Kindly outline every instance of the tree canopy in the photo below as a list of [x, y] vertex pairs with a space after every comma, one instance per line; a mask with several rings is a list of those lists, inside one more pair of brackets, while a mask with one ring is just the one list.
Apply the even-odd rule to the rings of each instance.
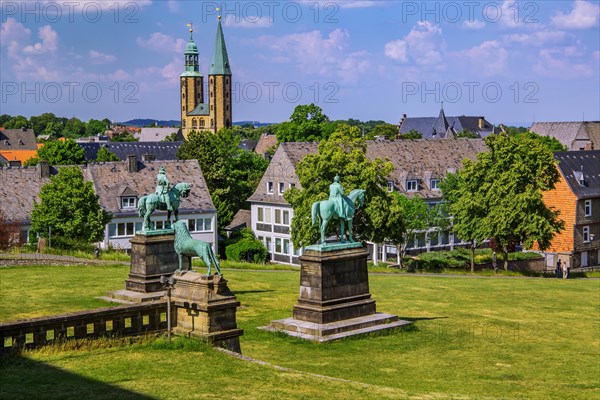
[[508, 265], [508, 249], [511, 244], [522, 242], [525, 247], [531, 247], [536, 241], [541, 249], [547, 248], [554, 235], [564, 228], [564, 223], [558, 219], [558, 212], [547, 207], [542, 200], [542, 192], [552, 189], [559, 178], [552, 152], [536, 138], [522, 137], [518, 139], [503, 133], [499, 135], [490, 135], [485, 140], [489, 151], [479, 154], [476, 161], [464, 160], [464, 167], [455, 175], [448, 176], [442, 184], [444, 195], [449, 203], [455, 231], [460, 238], [473, 241], [493, 238], [498, 247], [503, 249], [505, 270]]
[[81, 170], [76, 167], [65, 167], [59, 169], [58, 174], [50, 178], [50, 182], [42, 187], [39, 194], [40, 203], [35, 202], [33, 211], [31, 215], [31, 225], [32, 231], [47, 239], [50, 230], [54, 242], [56, 238], [61, 238], [62, 242], [80, 242], [91, 243], [101, 240], [104, 234], [105, 226], [111, 220], [111, 216], [101, 208], [91, 182], [85, 182]]
[[336, 126], [330, 123], [329, 117], [324, 114], [321, 108], [314, 104], [297, 106], [290, 117], [290, 121], [279, 124], [276, 132], [277, 138], [280, 143], [285, 142], [308, 142], [319, 141], [328, 137]]
[[110, 151], [106, 146], [102, 146], [98, 151], [96, 157], [96, 162], [103, 162], [120, 161], [119, 157], [115, 154]]
[[268, 165], [268, 161], [253, 152], [246, 151], [239, 147], [241, 138], [234, 134], [232, 129], [224, 128], [215, 133], [206, 131], [192, 132], [178, 150], [177, 157], [181, 159], [197, 159], [218, 212], [219, 226], [226, 226], [254, 191]]
[[45, 160], [51, 165], [75, 165], [84, 164], [86, 159], [84, 149], [73, 140], [69, 139], [63, 141], [56, 140], [52, 141], [47, 141], [42, 147], [37, 150], [37, 156], [27, 161], [27, 165], [35, 165], [40, 160]]
[[[393, 168], [392, 164], [379, 159], [369, 160], [366, 155], [366, 144], [358, 128], [340, 124], [328, 139], [321, 142], [317, 154], [310, 154], [297, 164], [296, 170], [302, 189], [292, 187], [284, 193], [284, 197], [294, 210], [294, 217], [292, 221], [292, 240], [296, 248], [316, 243], [320, 236], [318, 228], [311, 223], [311, 207], [314, 202], [329, 199], [329, 186], [333, 181], [335, 175], [339, 174], [346, 194], [355, 189], [366, 189], [366, 203], [364, 209], [358, 209], [354, 219], [353, 232], [355, 239], [382, 242], [386, 237], [385, 229], [389, 226], [389, 215], [390, 199], [386, 190], [387, 178]], [[337, 233], [338, 224], [328, 224], [328, 234]]]
[[413, 129], [410, 130], [410, 131], [404, 134], [399, 135], [397, 136], [401, 139], [408, 139], [406, 140], [415, 139], [420, 139], [422, 138], [422, 134], [419, 132]]

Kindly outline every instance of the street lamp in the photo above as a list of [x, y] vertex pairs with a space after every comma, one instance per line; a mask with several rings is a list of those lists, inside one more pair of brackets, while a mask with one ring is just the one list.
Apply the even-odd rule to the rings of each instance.
[[160, 283], [166, 288], [167, 294], [167, 320], [168, 340], [171, 340], [171, 291], [175, 282], [173, 276], [166, 277], [164, 275], [160, 277]]

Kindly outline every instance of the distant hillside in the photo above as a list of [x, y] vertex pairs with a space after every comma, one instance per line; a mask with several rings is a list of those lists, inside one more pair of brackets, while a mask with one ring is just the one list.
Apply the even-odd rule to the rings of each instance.
[[[165, 120], [143, 119], [134, 119], [127, 121], [123, 122], [119, 122], [116, 124], [128, 126], [142, 127], [156, 124], [159, 126], [172, 127], [176, 127], [181, 125], [181, 120]], [[272, 123], [265, 123], [257, 121], [240, 121], [236, 122], [233, 122], [233, 125], [240, 126], [249, 124], [257, 127], [261, 127], [265, 126], [272, 125]]]

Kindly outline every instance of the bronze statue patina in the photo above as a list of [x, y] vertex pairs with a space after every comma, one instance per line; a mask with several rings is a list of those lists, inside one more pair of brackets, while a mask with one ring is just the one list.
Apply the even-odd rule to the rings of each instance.
[[[203, 241], [194, 239], [190, 235], [186, 225], [183, 221], [178, 221], [173, 224], [175, 235], [174, 247], [179, 259], [179, 268], [176, 272], [183, 272], [183, 256], [197, 256], [201, 258], [208, 267], [207, 275], [211, 275], [211, 270], [213, 264], [216, 270], [216, 275], [221, 275], [220, 266], [218, 261], [216, 258], [211, 245]], [[189, 271], [189, 266], [186, 266], [186, 271]]]
[[[339, 182], [340, 178], [337, 174], [333, 182], [330, 186], [330, 196], [328, 200], [313, 203], [312, 208], [312, 221], [313, 225], [319, 222], [321, 237], [321, 244], [325, 246], [325, 237], [327, 225], [330, 220], [339, 220], [340, 224], [340, 238], [343, 244], [346, 236], [349, 242], [354, 242], [352, 235], [352, 224], [356, 209], [364, 205], [364, 196], [365, 190], [361, 189], [353, 190], [348, 196], [344, 196], [344, 191], [342, 186]], [[347, 236], [345, 227], [347, 223], [348, 227]]]
[[150, 218], [151, 214], [156, 210], [160, 210], [167, 211], [167, 223], [166, 228], [171, 228], [171, 215], [173, 212], [175, 221], [178, 221], [178, 209], [180, 204], [181, 198], [185, 198], [189, 196], [192, 185], [184, 182], [179, 183], [171, 187], [163, 166], [161, 166], [157, 179], [157, 184], [155, 192], [149, 195], [141, 197], [138, 202], [138, 215], [144, 219], [142, 231], [149, 231], [154, 229], [154, 224]]

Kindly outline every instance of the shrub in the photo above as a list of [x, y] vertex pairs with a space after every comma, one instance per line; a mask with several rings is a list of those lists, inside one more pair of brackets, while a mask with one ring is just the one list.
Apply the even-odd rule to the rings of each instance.
[[225, 250], [227, 259], [231, 261], [245, 261], [257, 263], [265, 263], [268, 259], [268, 251], [261, 241], [257, 240], [251, 230], [247, 229], [242, 229], [241, 234], [242, 238], [235, 243], [228, 245]]

